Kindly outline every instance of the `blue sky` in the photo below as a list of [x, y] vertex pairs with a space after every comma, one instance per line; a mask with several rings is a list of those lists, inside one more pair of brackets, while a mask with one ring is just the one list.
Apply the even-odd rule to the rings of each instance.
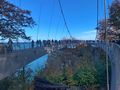
[[[57, 39], [68, 38], [69, 36], [65, 27], [62, 16], [60, 12], [60, 8], [58, 4], [58, 0], [9, 0], [10, 2], [15, 4], [18, 6], [19, 6], [24, 9], [28, 9], [28, 10], [32, 11], [32, 16], [35, 21], [36, 21], [37, 25], [33, 28], [26, 28], [26, 33], [32, 37], [32, 39], [36, 40], [38, 34], [38, 39]], [[94, 40], [95, 38], [96, 33], [95, 29], [96, 25], [96, 1], [98, 0], [61, 0], [62, 5], [66, 20], [71, 33], [73, 37], [78, 38], [76, 39], [92, 40], [90, 39]], [[99, 14], [99, 19], [103, 19], [104, 14], [103, 11], [103, 0], [99, 0], [99, 7], [100, 5]], [[112, 2], [112, 0], [107, 0], [107, 4]], [[48, 33], [49, 31], [49, 35]]]

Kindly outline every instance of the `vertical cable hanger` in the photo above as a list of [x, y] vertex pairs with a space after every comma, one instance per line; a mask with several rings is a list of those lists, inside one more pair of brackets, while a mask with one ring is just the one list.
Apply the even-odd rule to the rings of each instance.
[[[104, 13], [105, 25], [105, 36], [106, 48], [106, 52], [108, 51], [108, 47], [107, 44], [108, 40], [107, 39], [107, 18], [106, 5], [106, 0], [104, 0]], [[107, 52], [106, 54], [106, 72], [107, 76], [106, 74], [107, 80], [107, 90], [110, 90], [109, 85], [109, 68], [108, 61], [108, 57]]]
[[97, 5], [97, 28], [96, 37], [96, 41], [98, 38], [98, 31], [99, 19], [99, 0], [97, 0], [96, 7]]
[[104, 0], [104, 14], [105, 26], [105, 33], [104, 37], [105, 35], [104, 40], [107, 41], [107, 18], [106, 5], [106, 0]]

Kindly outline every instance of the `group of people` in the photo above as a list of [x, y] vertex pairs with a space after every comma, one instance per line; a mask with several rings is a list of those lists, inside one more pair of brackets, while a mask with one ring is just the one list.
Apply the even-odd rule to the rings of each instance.
[[37, 40], [36, 43], [33, 39], [31, 42], [31, 46], [32, 48], [37, 47], [41, 47], [42, 43], [41, 40]]
[[53, 45], [56, 46], [63, 44], [63, 45], [66, 44], [75, 43], [79, 43], [79, 41], [77, 40], [72, 41], [70, 40], [44, 40], [40, 41], [42, 40], [38, 40], [36, 41], [32, 40], [31, 42], [31, 46], [32, 48], [37, 47], [46, 46], [44, 47], [48, 46], [48, 47]]
[[54, 44], [55, 45], [56, 43], [56, 45], [60, 44], [60, 41], [54, 40], [42, 40], [44, 41], [38, 40], [36, 41], [32, 40], [31, 42], [31, 46], [32, 48], [37, 47], [46, 46], [50, 46]]
[[[31, 48], [34, 48], [34, 47], [41, 47], [41, 46], [45, 46], [45, 47], [48, 46], [49, 47], [49, 46], [52, 46], [52, 45], [57, 46], [62, 44], [69, 44], [71, 42], [71, 40], [43, 40], [42, 42], [41, 40], [37, 40], [37, 41], [35, 41], [33, 40], [31, 41]], [[13, 42], [11, 38], [9, 39], [7, 44], [3, 44], [2, 43], [0, 44], [0, 53], [3, 53], [6, 52], [9, 53], [13, 51], [14, 45]], [[74, 40], [74, 42], [79, 42]], [[73, 41], [72, 41], [73, 42]]]

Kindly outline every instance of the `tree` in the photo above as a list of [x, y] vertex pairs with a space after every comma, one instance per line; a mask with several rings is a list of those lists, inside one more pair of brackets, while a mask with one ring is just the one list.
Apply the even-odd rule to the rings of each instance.
[[32, 79], [30, 78], [34, 78], [31, 76], [33, 75], [33, 71], [29, 68], [25, 68], [27, 69], [22, 69], [18, 71], [14, 74], [9, 77], [6, 78], [0, 81], [0, 90], [30, 90], [27, 88], [30, 88], [32, 83]]
[[100, 60], [99, 60], [95, 62], [95, 67], [97, 72], [96, 76], [97, 82], [98, 87], [105, 87], [106, 85], [106, 80], [107, 82], [105, 75], [106, 77], [106, 65], [104, 61]]
[[6, 78], [2, 80], [0, 80], [0, 89], [3, 90], [8, 90], [9, 86], [10, 88], [11, 83], [11, 79], [10, 78]]
[[72, 86], [76, 84], [76, 83], [73, 77], [74, 75], [74, 73], [71, 67], [68, 67], [66, 71], [66, 77], [67, 75], [66, 79], [67, 77], [66, 81], [69, 86]]
[[[53, 52], [49, 57], [46, 64], [45, 68], [43, 70], [39, 70], [38, 73], [40, 73], [36, 76], [43, 78], [44, 78], [49, 81], [53, 83], [58, 83], [67, 85], [71, 86], [78, 85], [76, 86], [80, 85], [83, 86], [87, 88], [94, 88], [91, 86], [105, 86], [106, 84], [107, 83], [103, 83], [107, 80], [105, 79], [107, 78], [102, 76], [106, 74], [105, 69], [106, 71], [105, 64], [105, 58], [104, 54], [105, 54], [102, 50], [98, 48], [94, 48], [90, 46], [86, 46], [82, 47], [78, 47], [73, 49], [67, 48], [62, 49], [58, 51]], [[101, 63], [97, 62], [99, 60], [103, 60], [102, 61]], [[97, 65], [96, 66], [96, 61], [97, 63]], [[96, 56], [93, 55], [96, 54]], [[102, 71], [99, 71], [100, 70]]]
[[25, 33], [25, 32], [24, 28], [27, 27], [31, 27], [35, 25], [35, 23], [32, 18], [31, 16], [31, 12], [27, 10], [23, 10], [20, 8], [12, 4], [5, 0], [0, 0], [0, 35], [2, 38], [3, 39], [11, 38], [14, 39], [21, 38], [26, 39], [30, 39], [30, 37], [28, 37]]
[[115, 26], [117, 30], [120, 29], [120, 4], [119, 0], [114, 0], [111, 6], [109, 12], [110, 10], [109, 14], [110, 18], [110, 22], [112, 23], [109, 23], [113, 26]]
[[[112, 27], [111, 24], [109, 23], [111, 23], [109, 19], [107, 19], [107, 23], [106, 24], [105, 20], [103, 20], [99, 21], [97, 29], [98, 30], [97, 35], [97, 39], [103, 41], [106, 39], [110, 41], [118, 39], [117, 33], [118, 33], [113, 25]], [[105, 32], [105, 30], [106, 30], [106, 31]]]
[[97, 79], [96, 78], [96, 73], [97, 75], [95, 67], [88, 65], [86, 66], [85, 66], [81, 68], [75, 73], [74, 78], [77, 82], [77, 84], [80, 86], [84, 86], [87, 90], [87, 88], [91, 87], [96, 84]]
[[[106, 31], [107, 34], [106, 39], [110, 41], [117, 40], [119, 40], [120, 38], [120, 1], [118, 0], [114, 0], [111, 5], [109, 9], [109, 18], [107, 19], [107, 23], [106, 27], [107, 33]], [[99, 23], [97, 29], [98, 30], [97, 37], [98, 40], [105, 40], [105, 20], [103, 20], [99, 21]]]
[[114, 0], [109, 10], [109, 17], [110, 15], [109, 19], [110, 21], [110, 25], [114, 27], [114, 31], [115, 29], [117, 31], [117, 35], [120, 40], [120, 1], [118, 0]]

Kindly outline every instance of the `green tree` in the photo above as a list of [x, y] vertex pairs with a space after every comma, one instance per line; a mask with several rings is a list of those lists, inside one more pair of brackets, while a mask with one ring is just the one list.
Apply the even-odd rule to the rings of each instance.
[[28, 90], [28, 89], [30, 86], [32, 82], [31, 80], [32, 76], [32, 72], [33, 73], [31, 69], [30, 68], [26, 69], [24, 68], [22, 69], [15, 74], [16, 75], [11, 76], [12, 80], [11, 78], [11, 82], [12, 82], [9, 88], [7, 89], [10, 90]]
[[95, 62], [95, 67], [97, 72], [96, 75], [97, 82], [96, 82], [99, 88], [100, 87], [105, 87], [106, 85], [106, 76], [105, 78], [106, 74], [106, 66], [105, 62], [102, 62], [101, 60], [97, 60], [99, 61]]
[[0, 90], [8, 90], [9, 86], [10, 88], [11, 83], [12, 83], [10, 78], [6, 78], [0, 81]]
[[77, 85], [82, 86], [84, 86], [87, 90], [87, 88], [92, 86], [96, 84], [97, 79], [96, 78], [96, 71], [95, 67], [88, 65], [89, 66], [85, 66], [79, 69], [74, 75], [74, 79], [76, 80], [77, 84]]
[[71, 67], [68, 67], [66, 73], [66, 81], [69, 86], [72, 86], [76, 84], [76, 80], [75, 82], [73, 75], [74, 77], [74, 73]]
[[24, 70], [26, 69], [22, 70], [21, 68], [21, 70], [17, 72], [13, 75], [11, 75], [11, 76], [4, 79], [0, 81], [0, 90], [28, 90], [31, 86], [32, 82], [31, 77], [32, 79], [32, 73], [33, 73], [31, 69], [28, 69]]

